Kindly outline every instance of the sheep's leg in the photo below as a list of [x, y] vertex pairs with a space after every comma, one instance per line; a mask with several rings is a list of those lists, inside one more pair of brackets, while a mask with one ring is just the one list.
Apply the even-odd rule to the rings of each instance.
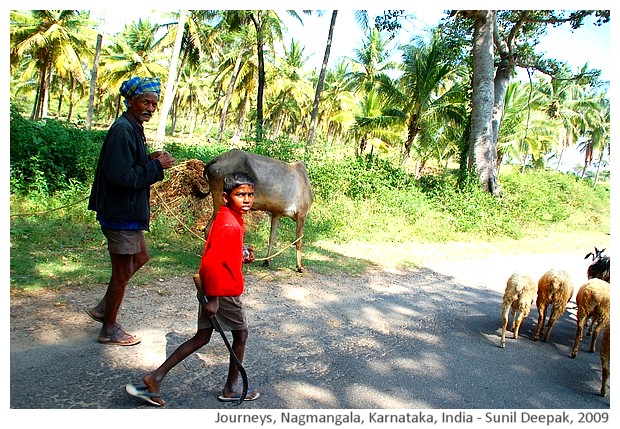
[[600, 393], [601, 396], [606, 396], [608, 391], [607, 386], [607, 384], [609, 380], [610, 375], [609, 362], [607, 362], [607, 365], [602, 367], [602, 377]]
[[559, 307], [554, 305], [552, 308], [551, 314], [549, 318], [543, 340], [547, 342], [554, 324], [564, 311], [563, 307]]
[[609, 380], [610, 374], [610, 328], [608, 324], [604, 330], [600, 350], [599, 352], [602, 369], [602, 373], [600, 395], [602, 396], [606, 396], [608, 392], [607, 384]]
[[508, 321], [510, 310], [510, 305], [505, 303], [504, 304], [502, 310], [502, 331], [500, 343], [500, 347], [503, 348], [505, 347], [506, 339], [505, 340]]
[[545, 304], [538, 304], [537, 307], [538, 313], [539, 315], [537, 324], [535, 334], [533, 339], [536, 341], [538, 340], [542, 331], [544, 326], [545, 316], [547, 305]]
[[[596, 321], [594, 318], [590, 318], [592, 319], [589, 319], [589, 327], [586, 335], [589, 336], [591, 335], [594, 329], [594, 326]], [[586, 327], [588, 325], [587, 321], [586, 323]]]
[[577, 320], [577, 325], [574, 345], [570, 357], [574, 359], [577, 355], [583, 332], [584, 326], [587, 320], [587, 315], [580, 314], [578, 309]]
[[[601, 329], [601, 325], [600, 321], [597, 321], [596, 326], [593, 332], [591, 339], [590, 347], [589, 351], [593, 353], [595, 352], [597, 339]], [[594, 324], [594, 319], [592, 323]]]
[[515, 313], [513, 325], [514, 340], [519, 338], [519, 331], [524, 315], [524, 311], [520, 308], [518, 308]]

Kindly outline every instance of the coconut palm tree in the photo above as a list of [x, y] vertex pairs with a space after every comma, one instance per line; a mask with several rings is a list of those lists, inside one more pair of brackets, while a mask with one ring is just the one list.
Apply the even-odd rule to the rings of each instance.
[[366, 37], [362, 42], [361, 47], [353, 49], [354, 56], [350, 58], [352, 70], [349, 77], [357, 90], [362, 92], [370, 90], [376, 86], [379, 79], [383, 75], [388, 71], [396, 68], [396, 64], [388, 59], [390, 55], [388, 48], [388, 40], [383, 38], [379, 30], [374, 27], [371, 27], [366, 30]]
[[311, 116], [308, 135], [306, 143], [306, 152], [309, 146], [313, 143], [315, 137], [315, 133], [317, 122], [318, 110], [325, 79], [327, 67], [331, 50], [332, 39], [338, 11], [333, 9], [332, 13], [326, 47], [324, 57], [318, 79], [315, 94]]
[[506, 92], [505, 106], [501, 129], [498, 140], [498, 168], [504, 159], [514, 159], [520, 163], [522, 172], [525, 172], [526, 166], [532, 162], [539, 164], [544, 163], [544, 157], [554, 148], [558, 138], [558, 122], [549, 118], [544, 111], [546, 104], [546, 97], [538, 90], [545, 82], [540, 82], [536, 85], [525, 84], [515, 81], [510, 83]]
[[84, 66], [91, 55], [92, 50], [90, 46], [95, 39], [94, 22], [90, 20], [90, 13], [71, 10], [38, 10], [23, 12], [11, 10], [10, 15], [10, 62], [12, 70], [20, 63], [26, 62], [25, 73], [34, 77], [38, 80], [35, 101], [30, 119], [36, 120], [47, 115], [50, 85], [53, 73], [66, 80], [75, 79], [82, 84], [87, 81], [84, 71]]
[[304, 47], [297, 41], [293, 39], [289, 49], [285, 48], [283, 57], [276, 59], [276, 64], [274, 68], [269, 100], [270, 106], [269, 120], [273, 125], [273, 138], [277, 138], [287, 120], [295, 122], [291, 128], [294, 134], [301, 133], [303, 129], [308, 127], [303, 124], [307, 112], [304, 106], [310, 105], [310, 98], [313, 89], [310, 82], [303, 73], [303, 68], [309, 57], [304, 54]]
[[[381, 89], [393, 107], [401, 110], [406, 116], [407, 133], [403, 152], [405, 160], [410, 156], [415, 139], [421, 134], [426, 133], [434, 134], [434, 127], [439, 127], [447, 123], [459, 127], [463, 125], [466, 115], [465, 108], [464, 91], [462, 83], [465, 78], [465, 71], [463, 67], [453, 64], [444, 47], [444, 41], [438, 32], [434, 32], [428, 43], [420, 36], [410, 44], [403, 47], [403, 63], [401, 69], [402, 75], [397, 82], [386, 76], [381, 76], [378, 80]], [[428, 138], [421, 141], [431, 142], [433, 139]], [[421, 148], [422, 153], [427, 149]]]
[[175, 96], [176, 89], [175, 84], [178, 80], [178, 61], [180, 56], [183, 39], [183, 35], [185, 31], [185, 23], [187, 19], [188, 11], [181, 9], [176, 27], [175, 40], [168, 72], [167, 82], [165, 86], [165, 92], [160, 113], [160, 118], [156, 134], [155, 142], [156, 146], [162, 148], [167, 122], [168, 114]]
[[101, 84], [110, 96], [114, 97], [118, 116], [121, 98], [118, 89], [123, 82], [135, 75], [164, 78], [168, 73], [166, 55], [158, 49], [156, 37], [157, 26], [149, 21], [140, 19], [136, 22], [133, 22], [125, 26], [123, 30], [113, 38], [112, 44], [105, 49], [101, 59], [100, 74]]
[[598, 152], [598, 159], [596, 163], [597, 170], [595, 175], [594, 184], [598, 179], [601, 165], [603, 164], [605, 154], [609, 155], [610, 147], [610, 101], [603, 95], [598, 95], [598, 108], [586, 111], [585, 116], [586, 122], [588, 126], [587, 137], [579, 146], [581, 151], [585, 157], [581, 177], [583, 178], [587, 169], [592, 163], [594, 159], [594, 155]]
[[355, 117], [355, 123], [351, 130], [358, 140], [356, 147], [356, 155], [360, 156], [365, 153], [369, 142], [372, 144], [371, 155], [374, 147], [387, 147], [401, 139], [403, 129], [402, 125], [405, 119], [403, 113], [395, 109], [386, 109], [384, 101], [380, 95], [376, 90], [372, 89], [366, 93], [358, 107], [358, 111]]

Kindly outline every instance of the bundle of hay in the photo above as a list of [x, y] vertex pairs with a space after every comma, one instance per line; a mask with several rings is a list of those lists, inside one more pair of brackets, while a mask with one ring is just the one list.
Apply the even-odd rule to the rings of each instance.
[[166, 171], [166, 177], [163, 181], [155, 183], [151, 188], [151, 215], [152, 219], [162, 215], [177, 219], [178, 228], [187, 228], [199, 234], [204, 234], [204, 229], [212, 214], [212, 199], [207, 197], [209, 193], [209, 184], [203, 176], [204, 162], [196, 159], [190, 159], [177, 165]]

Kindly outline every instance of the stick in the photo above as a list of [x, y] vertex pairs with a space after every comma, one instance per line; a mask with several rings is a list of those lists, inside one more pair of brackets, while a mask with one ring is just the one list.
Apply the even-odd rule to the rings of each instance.
[[[230, 354], [231, 358], [239, 370], [242, 378], [243, 386], [242, 393], [236, 405], [240, 405], [244, 400], [247, 395], [249, 383], [248, 382], [247, 374], [242, 364], [235, 353], [227, 337], [218, 321], [216, 316], [209, 319], [213, 325], [215, 330], [219, 332]], [[194, 274], [193, 278], [197, 291], [197, 298], [206, 311], [206, 307], [208, 300], [203, 290], [199, 274]]]

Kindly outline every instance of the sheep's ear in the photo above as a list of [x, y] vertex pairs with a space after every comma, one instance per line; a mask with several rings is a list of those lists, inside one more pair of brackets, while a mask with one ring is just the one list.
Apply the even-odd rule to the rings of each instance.
[[601, 254], [607, 249], [604, 248], [600, 250], [599, 253]]
[[594, 256], [592, 253], [592, 252], [588, 253], [584, 258], [585, 259], [589, 258], [590, 256]]

